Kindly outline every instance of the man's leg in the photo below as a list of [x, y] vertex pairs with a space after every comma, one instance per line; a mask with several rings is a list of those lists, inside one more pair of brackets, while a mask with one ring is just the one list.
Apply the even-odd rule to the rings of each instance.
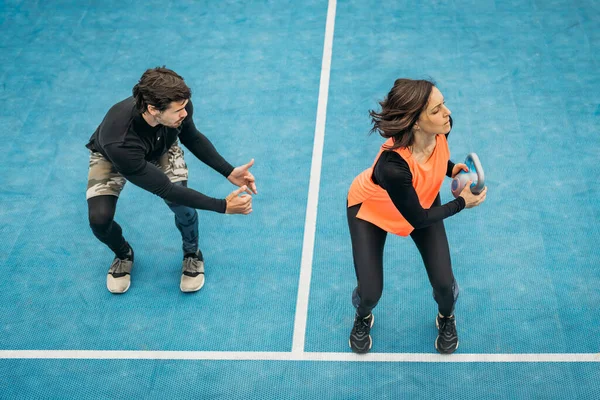
[[[180, 284], [180, 289], [184, 292], [194, 292], [199, 290], [204, 284], [204, 262], [202, 253], [198, 248], [198, 239], [199, 235], [198, 222], [198, 215], [196, 209], [165, 201], [175, 216], [175, 225], [181, 234], [182, 240], [182, 247], [184, 255], [182, 266], [182, 272]], [[184, 153], [176, 141], [171, 147], [168, 152], [158, 160], [158, 165], [165, 173], [174, 184], [187, 186], [188, 172], [187, 166], [184, 159]]]
[[123, 259], [129, 254], [130, 247], [124, 238], [122, 232], [120, 225], [113, 219], [115, 213], [118, 197], [110, 195], [102, 195], [88, 199], [88, 211], [89, 223], [93, 233], [99, 240], [110, 248], [114, 252], [116, 257]]
[[[173, 212], [175, 217], [175, 224], [180, 233], [182, 238], [182, 248], [184, 255], [195, 254], [198, 252], [198, 238], [199, 234], [198, 215], [196, 210], [192, 208], [180, 205], [168, 201], [164, 201]], [[187, 186], [187, 181], [180, 182], [175, 182], [176, 185]]]
[[124, 238], [119, 224], [115, 222], [114, 218], [118, 197], [126, 181], [100, 153], [91, 153], [89, 167], [87, 192], [88, 212], [90, 226], [95, 236], [115, 253], [115, 257], [109, 269], [107, 277], [107, 288], [113, 293], [124, 293], [130, 287], [130, 274], [134, 259], [133, 251]]

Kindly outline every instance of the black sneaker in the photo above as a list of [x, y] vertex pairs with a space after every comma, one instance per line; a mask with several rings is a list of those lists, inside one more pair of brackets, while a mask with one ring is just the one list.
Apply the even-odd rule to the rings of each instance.
[[370, 330], [373, 325], [374, 321], [374, 317], [372, 313], [366, 317], [362, 318], [357, 315], [355, 317], [354, 325], [349, 338], [349, 344], [353, 352], [358, 353], [368, 353], [372, 346], [372, 340], [370, 334]]
[[438, 313], [436, 320], [436, 326], [438, 329], [438, 335], [435, 341], [435, 347], [438, 352], [442, 354], [452, 354], [458, 347], [459, 342], [456, 329], [456, 323], [454, 315], [447, 317], [443, 317]]

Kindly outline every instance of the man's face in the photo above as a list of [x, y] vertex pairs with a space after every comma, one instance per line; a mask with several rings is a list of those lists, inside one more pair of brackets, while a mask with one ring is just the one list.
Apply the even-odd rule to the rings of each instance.
[[189, 100], [184, 100], [182, 101], [175, 101], [170, 103], [168, 108], [164, 111], [160, 112], [156, 110], [150, 110], [150, 105], [149, 110], [158, 123], [168, 127], [175, 128], [179, 127], [183, 121], [187, 116], [187, 112], [185, 108]]

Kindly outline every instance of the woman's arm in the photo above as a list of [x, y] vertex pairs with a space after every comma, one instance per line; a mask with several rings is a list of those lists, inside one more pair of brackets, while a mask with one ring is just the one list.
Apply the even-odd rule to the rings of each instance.
[[384, 151], [377, 163], [374, 169], [373, 176], [373, 181], [387, 191], [392, 201], [398, 210], [415, 229], [423, 228], [433, 223], [451, 216], [459, 212], [465, 208], [465, 201], [461, 196], [454, 200], [443, 205], [426, 209], [421, 206], [418, 196], [412, 184], [412, 174], [407, 163], [400, 155], [393, 151]]

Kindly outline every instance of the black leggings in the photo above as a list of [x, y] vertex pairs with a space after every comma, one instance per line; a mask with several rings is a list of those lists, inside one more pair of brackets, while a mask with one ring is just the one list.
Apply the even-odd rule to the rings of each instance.
[[[113, 251], [117, 257], [124, 258], [128, 253], [130, 247], [124, 238], [122, 230], [120, 226], [114, 219], [118, 197], [111, 195], [102, 195], [88, 199], [89, 220], [91, 229], [96, 237]], [[181, 234], [183, 243], [182, 247], [184, 254], [195, 253], [198, 251], [198, 217], [195, 209], [165, 201], [165, 202], [175, 215], [175, 224]], [[187, 181], [175, 182], [175, 184], [187, 187]], [[199, 257], [202, 257], [201, 253], [197, 253]]]
[[122, 234], [122, 229], [118, 223], [113, 219], [115, 214], [118, 197], [110, 195], [103, 195], [88, 199], [88, 214], [90, 226], [94, 234], [99, 240], [107, 245], [115, 254], [118, 258], [124, 258], [127, 254], [129, 250], [129, 246]]
[[[383, 286], [383, 253], [387, 232], [372, 223], [356, 218], [361, 204], [347, 208], [348, 225], [350, 230], [354, 263], [357, 280], [357, 284], [352, 297], [354, 305], [357, 309], [357, 314], [361, 317], [366, 317], [377, 304], [382, 294]], [[452, 270], [448, 243], [443, 222], [441, 220], [424, 228], [414, 230], [410, 235], [417, 247], [422, 257], [433, 291], [434, 298], [438, 305], [439, 312], [443, 315], [448, 316], [452, 315], [458, 294], [458, 288]], [[438, 194], [432, 206], [439, 206], [441, 202]]]

